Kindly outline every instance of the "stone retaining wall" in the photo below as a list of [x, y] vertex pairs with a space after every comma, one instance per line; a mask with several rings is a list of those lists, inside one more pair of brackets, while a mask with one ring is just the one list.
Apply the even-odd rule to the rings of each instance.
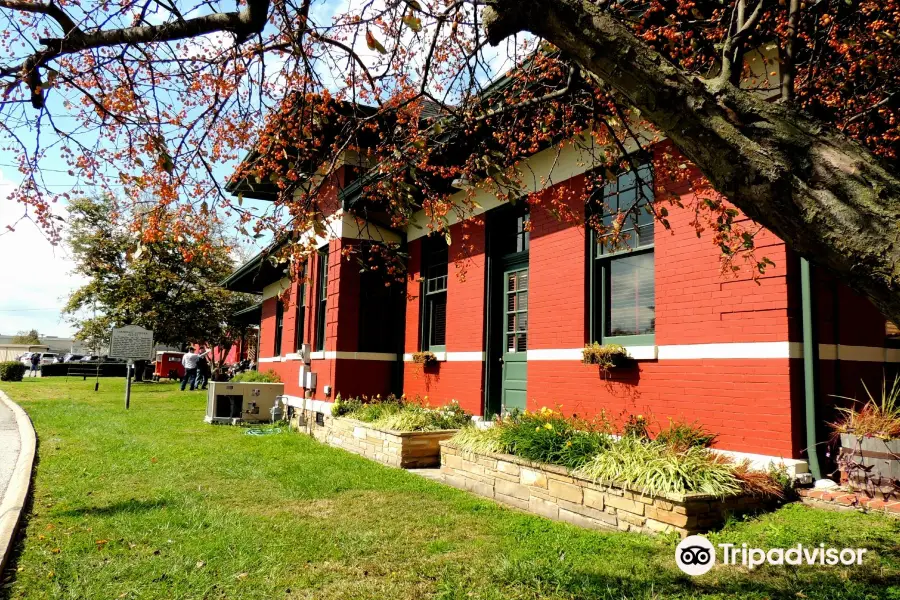
[[724, 498], [701, 494], [650, 496], [622, 487], [599, 485], [586, 480], [570, 476], [564, 467], [535, 463], [510, 455], [476, 453], [462, 449], [448, 442], [441, 442], [441, 469], [445, 483], [538, 515], [584, 527], [598, 529], [610, 528], [648, 533], [665, 533], [676, 531], [683, 537], [715, 528], [724, 523], [727, 515], [745, 513], [766, 508], [770, 502], [749, 496], [735, 496]]
[[342, 417], [333, 417], [327, 414], [306, 410], [296, 410], [291, 421], [292, 426], [302, 431], [307, 431], [319, 441], [363, 456], [388, 465], [403, 468], [418, 468], [435, 467], [440, 464], [440, 442], [453, 436], [457, 430], [449, 430], [422, 432], [405, 432], [381, 430], [372, 427], [369, 423]]

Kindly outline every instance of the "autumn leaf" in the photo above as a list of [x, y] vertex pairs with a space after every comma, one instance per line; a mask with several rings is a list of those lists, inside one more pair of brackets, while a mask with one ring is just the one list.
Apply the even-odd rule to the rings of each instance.
[[388, 52], [385, 48], [373, 35], [370, 30], [367, 30], [365, 36], [367, 45], [370, 50], [375, 50], [382, 54], [386, 54]]
[[411, 30], [415, 32], [419, 32], [422, 28], [421, 20], [411, 14], [406, 14], [402, 19], [403, 23], [407, 25]]

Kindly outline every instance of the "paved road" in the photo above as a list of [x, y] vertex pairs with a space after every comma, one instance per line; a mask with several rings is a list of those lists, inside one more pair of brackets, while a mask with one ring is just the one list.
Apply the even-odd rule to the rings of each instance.
[[5, 494], [17, 461], [21, 447], [21, 442], [15, 416], [11, 409], [4, 403], [0, 401], [0, 499]]

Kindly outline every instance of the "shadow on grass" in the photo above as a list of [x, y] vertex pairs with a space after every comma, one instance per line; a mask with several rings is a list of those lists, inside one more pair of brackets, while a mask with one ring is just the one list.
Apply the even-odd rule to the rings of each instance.
[[131, 499], [110, 504], [103, 506], [76, 508], [56, 513], [56, 516], [71, 517], [103, 517], [124, 514], [132, 514], [152, 511], [166, 508], [170, 503], [162, 499], [150, 500], [141, 500]]

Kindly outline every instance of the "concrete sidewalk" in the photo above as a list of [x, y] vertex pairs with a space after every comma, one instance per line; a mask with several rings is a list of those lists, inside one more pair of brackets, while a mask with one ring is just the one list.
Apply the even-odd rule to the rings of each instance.
[[28, 415], [4, 393], [0, 390], [0, 570], [5, 567], [16, 537], [16, 533], [28, 495], [36, 447], [36, 436]]
[[0, 498], [4, 498], [14, 472], [21, 449], [21, 441], [16, 417], [11, 407], [5, 402], [0, 401]]

